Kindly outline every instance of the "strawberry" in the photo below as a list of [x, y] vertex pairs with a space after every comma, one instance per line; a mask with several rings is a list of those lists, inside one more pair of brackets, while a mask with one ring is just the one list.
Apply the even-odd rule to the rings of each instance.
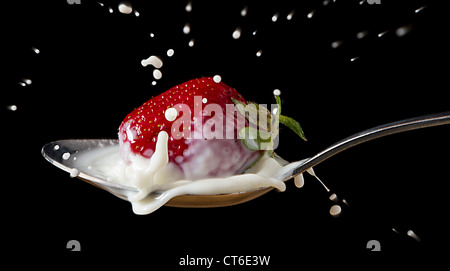
[[[243, 97], [234, 89], [221, 82], [217, 83], [211, 78], [194, 79], [174, 87], [148, 101], [126, 116], [119, 128], [120, 153], [125, 161], [129, 161], [130, 153], [149, 158], [153, 155], [159, 132], [166, 131], [169, 136], [168, 148], [169, 160], [181, 169], [187, 179], [193, 180], [210, 177], [225, 177], [240, 173], [261, 156], [263, 152], [258, 150], [251, 150], [245, 147], [241, 139], [236, 136], [232, 138], [226, 137], [227, 128], [232, 129], [233, 135], [238, 135], [237, 126], [239, 121], [234, 114], [230, 115], [226, 110], [227, 105], [238, 103], [247, 104]], [[224, 130], [217, 127], [212, 127], [211, 122], [214, 117], [222, 117]], [[208, 104], [218, 105], [219, 110], [208, 110]], [[168, 110], [175, 112], [174, 116], [167, 117]], [[201, 114], [194, 113], [201, 108]], [[246, 119], [244, 126], [249, 126]]]

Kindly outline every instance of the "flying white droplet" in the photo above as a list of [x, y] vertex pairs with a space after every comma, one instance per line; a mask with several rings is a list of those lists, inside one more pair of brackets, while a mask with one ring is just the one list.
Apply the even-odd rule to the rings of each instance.
[[336, 194], [334, 193], [330, 195], [329, 199], [334, 202], [338, 202], [338, 198]]
[[330, 212], [329, 210], [330, 214], [334, 217], [336, 217], [340, 216], [341, 212], [342, 212], [342, 208], [338, 205], [334, 205], [330, 208]]
[[189, 47], [193, 47], [194, 45], [194, 39], [191, 39], [188, 44]]
[[113, 13], [113, 9], [110, 7], [108, 7], [108, 9], [109, 13]]
[[141, 16], [140, 15], [140, 13], [136, 10], [134, 10], [134, 15], [137, 17]]
[[334, 49], [335, 49], [342, 45], [343, 41], [341, 40], [337, 40], [339, 41], [335, 41], [331, 43], [331, 47]]
[[281, 95], [281, 91], [278, 89], [274, 89], [273, 94], [276, 96], [280, 96]]
[[294, 177], [294, 183], [297, 188], [302, 188], [304, 185], [304, 179], [303, 174], [300, 174]]
[[248, 8], [249, 7], [245, 6], [244, 7], [241, 11], [241, 13], [240, 13], [242, 17], [245, 17], [247, 14]]
[[189, 23], [186, 23], [183, 28], [183, 33], [185, 34], [189, 34], [191, 30], [190, 25]]
[[170, 108], [165, 111], [165, 118], [169, 121], [174, 121], [178, 115], [178, 114], [177, 110], [173, 107]]
[[216, 83], [222, 82], [221, 81], [222, 79], [220, 75], [216, 75], [213, 77], [213, 81]]
[[60, 146], [56, 144], [53, 148], [53, 150], [57, 151], [58, 150], [60, 149]]
[[273, 21], [271, 22], [276, 22], [278, 20], [279, 14], [278, 12], [274, 14], [271, 19]]
[[37, 54], [41, 53], [40, 52], [40, 50], [38, 48], [34, 47], [30, 48]]
[[295, 10], [293, 10], [287, 15], [286, 19], [289, 20], [291, 20], [293, 17], [295, 13]]
[[155, 36], [153, 32], [152, 32], [149, 34], [151, 38], [154, 38]]
[[192, 1], [188, 1], [187, 6], [186, 4], [185, 11], [187, 12], [191, 12], [192, 10]]
[[383, 31], [385, 32], [382, 32], [377, 35], [379, 38], [383, 36], [389, 32], [387, 31]]
[[207, 98], [203, 98], [202, 101], [203, 104], [206, 104], [207, 102]]
[[237, 27], [236, 29], [232, 34], [233, 39], [239, 39], [241, 35], [241, 31], [242, 31], [240, 27]]
[[421, 241], [420, 237], [415, 234], [412, 230], [408, 230], [407, 233], [407, 235], [411, 237], [417, 241], [418, 242], [419, 242]]
[[23, 82], [27, 85], [31, 85], [32, 84], [32, 80], [30, 79], [22, 79]]
[[354, 62], [360, 58], [358, 57], [354, 57], [349, 60], [352, 62]]
[[167, 56], [172, 57], [174, 54], [174, 50], [173, 49], [169, 49], [167, 52]]
[[357, 36], [356, 34], [357, 39], [361, 39], [365, 37], [369, 32], [366, 30], [362, 31], [361, 31], [357, 33]]
[[395, 32], [398, 37], [402, 37], [409, 33], [412, 29], [412, 25], [407, 25], [400, 27], [396, 29], [396, 32]]
[[17, 110], [17, 106], [15, 105], [11, 105], [7, 106], [7, 109], [11, 111], [16, 111]]
[[342, 201], [345, 205], [350, 206], [348, 202], [347, 203], [346, 199], [342, 199]]
[[162, 73], [159, 69], [155, 69], [153, 72], [153, 77], [157, 80], [161, 79], [162, 77]]
[[415, 12], [416, 14], [420, 12], [426, 8], [426, 6], [423, 6], [415, 10]]
[[124, 14], [131, 14], [133, 10], [133, 9], [130, 2], [126, 1], [122, 2], [120, 2], [118, 6], [119, 13], [120, 12]]
[[152, 65], [156, 68], [158, 69], [162, 67], [163, 66], [163, 62], [162, 61], [159, 57], [153, 55], [148, 58], [141, 61], [141, 65], [145, 67], [148, 65]]
[[257, 51], [256, 56], [259, 57], [262, 55], [262, 48], [261, 50]]
[[152, 81], [152, 86], [154, 86], [158, 83], [156, 81]]
[[313, 10], [307, 14], [307, 18], [310, 19], [313, 17], [316, 11], [314, 10]]
[[254, 36], [257, 34], [257, 30], [254, 30], [252, 33], [253, 37]]

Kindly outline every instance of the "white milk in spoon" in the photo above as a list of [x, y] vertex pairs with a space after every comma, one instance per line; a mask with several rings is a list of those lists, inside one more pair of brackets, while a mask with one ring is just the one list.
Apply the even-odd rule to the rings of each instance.
[[295, 167], [299, 162], [292, 163], [283, 167], [284, 161], [268, 157], [263, 157], [254, 165], [242, 174], [223, 178], [213, 178], [194, 181], [184, 180], [184, 175], [178, 167], [169, 161], [168, 154], [168, 134], [163, 131], [158, 134], [155, 152], [150, 159], [130, 153], [130, 163], [124, 162], [120, 155], [118, 145], [82, 152], [78, 154], [74, 167], [80, 171], [117, 184], [135, 188], [137, 192], [129, 190], [127, 198], [132, 204], [135, 214], [149, 214], [161, 207], [174, 197], [187, 194], [196, 195], [208, 195], [237, 193], [269, 187], [273, 187], [281, 191], [286, 189], [285, 183], [278, 176], [281, 169], [286, 172]]

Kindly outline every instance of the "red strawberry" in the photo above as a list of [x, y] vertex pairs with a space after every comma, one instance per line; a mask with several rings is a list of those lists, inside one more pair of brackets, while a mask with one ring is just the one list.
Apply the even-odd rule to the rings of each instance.
[[[247, 104], [240, 94], [234, 89], [221, 82], [217, 83], [211, 78], [202, 78], [189, 81], [174, 87], [163, 93], [151, 99], [129, 114], [120, 125], [119, 132], [120, 149], [123, 159], [127, 162], [130, 152], [150, 159], [154, 152], [159, 131], [166, 131], [170, 137], [168, 146], [169, 160], [180, 168], [188, 179], [199, 179], [209, 177], [223, 177], [241, 173], [248, 166], [261, 156], [262, 151], [251, 151], [244, 146], [241, 140], [235, 136], [231, 139], [226, 139], [226, 122], [230, 122], [233, 130], [233, 136], [237, 134], [237, 121], [234, 113], [230, 116], [226, 115], [226, 104], [233, 105], [233, 99], [242, 103]], [[223, 116], [223, 131], [212, 129], [210, 120], [218, 114]], [[165, 112], [170, 108], [176, 108], [177, 120], [173, 121], [166, 119]], [[221, 112], [209, 110], [208, 104], [216, 104], [220, 106]], [[191, 115], [185, 116], [180, 104], [184, 104], [190, 111]], [[216, 138], [201, 129], [202, 125], [208, 131], [214, 130]], [[181, 119], [190, 121], [190, 126], [181, 126]], [[200, 105], [202, 109], [201, 116], [195, 114]], [[224, 139], [217, 138], [217, 135], [222, 133]], [[174, 125], [178, 121], [179, 126]]]

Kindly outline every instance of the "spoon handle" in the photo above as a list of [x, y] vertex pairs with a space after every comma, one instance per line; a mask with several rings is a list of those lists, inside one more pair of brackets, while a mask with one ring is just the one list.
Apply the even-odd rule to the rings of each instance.
[[423, 128], [448, 124], [450, 124], [450, 111], [438, 113], [389, 123], [362, 131], [344, 139], [334, 144], [307, 160], [294, 170], [292, 175], [289, 179], [296, 176], [310, 168], [343, 151], [347, 149], [365, 142], [378, 138], [402, 132]]

